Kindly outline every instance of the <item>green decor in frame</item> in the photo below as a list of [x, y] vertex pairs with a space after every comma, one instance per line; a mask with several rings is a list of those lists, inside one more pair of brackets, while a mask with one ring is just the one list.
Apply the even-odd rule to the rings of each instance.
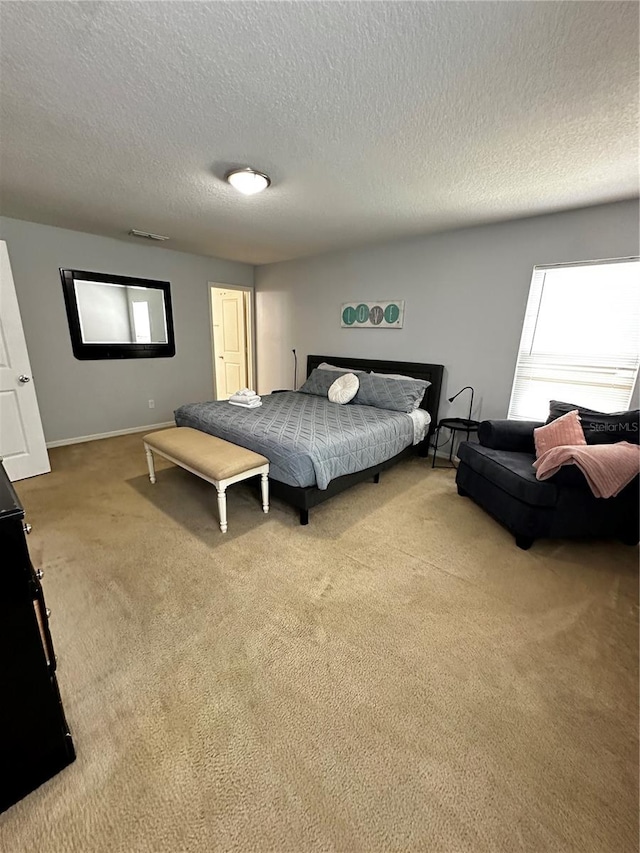
[[404, 300], [395, 300], [393, 301], [357, 302], [343, 304], [341, 308], [341, 327], [346, 328], [374, 328], [399, 329], [403, 327], [404, 313]]

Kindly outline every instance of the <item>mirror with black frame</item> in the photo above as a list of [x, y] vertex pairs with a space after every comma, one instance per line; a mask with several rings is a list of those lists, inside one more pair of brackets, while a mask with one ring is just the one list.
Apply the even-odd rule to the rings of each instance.
[[80, 360], [151, 357], [170, 357], [175, 355], [175, 345], [169, 282], [151, 280], [60, 268], [74, 356]]

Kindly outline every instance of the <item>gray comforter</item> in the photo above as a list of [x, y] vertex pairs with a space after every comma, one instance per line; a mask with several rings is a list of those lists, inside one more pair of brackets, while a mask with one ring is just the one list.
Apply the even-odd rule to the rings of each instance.
[[285, 392], [262, 397], [262, 407], [250, 410], [231, 405], [224, 401], [187, 404], [176, 410], [175, 419], [178, 426], [192, 427], [261, 453], [270, 460], [270, 477], [286, 484], [303, 487], [315, 485], [324, 490], [332, 479], [370, 467], [392, 457], [413, 442], [413, 424], [409, 415], [366, 406], [336, 404], [323, 397], [294, 392]]

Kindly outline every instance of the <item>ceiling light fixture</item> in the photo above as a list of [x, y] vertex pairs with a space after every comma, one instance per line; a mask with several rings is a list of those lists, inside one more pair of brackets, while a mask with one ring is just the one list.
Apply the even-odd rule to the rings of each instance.
[[225, 178], [228, 183], [240, 192], [246, 195], [252, 195], [261, 192], [271, 185], [271, 179], [265, 174], [257, 171], [249, 167], [245, 168], [232, 170], [226, 174]]
[[157, 241], [166, 241], [170, 239], [169, 237], [156, 234], [135, 229], [132, 229], [128, 232], [130, 236], [132, 236], [145, 239]]

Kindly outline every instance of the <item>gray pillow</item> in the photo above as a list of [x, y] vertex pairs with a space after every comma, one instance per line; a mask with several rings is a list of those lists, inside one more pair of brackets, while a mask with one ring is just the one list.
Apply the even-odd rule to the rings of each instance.
[[[375, 371], [370, 371], [372, 375], [377, 376], [384, 376], [389, 379], [400, 380], [404, 380], [415, 381], [414, 377], [410, 377], [405, 375], [395, 374], [386, 374], [378, 373]], [[419, 408], [427, 388], [431, 383], [425, 381], [425, 387], [422, 393], [419, 398], [415, 400], [413, 408], [415, 409]]]
[[301, 387], [298, 392], [319, 396], [328, 397], [328, 390], [333, 383], [340, 376], [350, 372], [346, 370], [340, 371], [334, 369], [330, 370], [324, 370], [319, 368], [315, 368]]
[[580, 406], [551, 399], [548, 423], [577, 408], [579, 414], [587, 445], [608, 444], [624, 441], [636, 444], [640, 443], [640, 411], [636, 409], [613, 413], [603, 413]]
[[409, 413], [414, 410], [416, 401], [422, 399], [427, 388], [431, 383], [417, 379], [398, 379], [379, 374], [363, 374], [359, 375], [360, 383], [360, 388], [353, 402], [359, 405], [365, 405], [393, 411]]

